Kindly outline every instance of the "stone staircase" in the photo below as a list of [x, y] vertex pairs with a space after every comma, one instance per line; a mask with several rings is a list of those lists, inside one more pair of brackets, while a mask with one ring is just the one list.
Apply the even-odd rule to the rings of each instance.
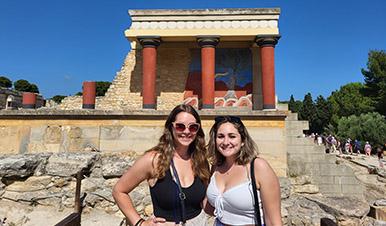
[[324, 146], [319, 146], [314, 143], [312, 138], [303, 137], [303, 130], [308, 130], [308, 121], [299, 121], [297, 118], [297, 113], [289, 113], [286, 119], [287, 151], [288, 171], [288, 175], [292, 182], [294, 189], [302, 187], [304, 193], [321, 193], [330, 196], [350, 196], [363, 197], [363, 193], [364, 189], [355, 176], [353, 170], [349, 167], [339, 162], [334, 154], [326, 154]]

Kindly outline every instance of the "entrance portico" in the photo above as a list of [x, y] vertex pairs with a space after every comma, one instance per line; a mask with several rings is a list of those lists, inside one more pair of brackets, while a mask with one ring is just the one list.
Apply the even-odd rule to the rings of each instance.
[[[187, 79], [184, 98], [184, 102], [188, 103], [192, 99], [196, 98], [195, 104], [202, 109], [210, 109], [225, 106], [247, 106], [255, 110], [276, 109], [275, 94], [274, 48], [279, 38], [278, 22], [280, 9], [275, 8], [271, 9], [224, 9], [202, 10], [129, 10], [132, 21], [131, 27], [125, 31], [125, 35], [132, 43], [132, 49], [142, 52], [142, 109], [158, 109], [157, 98], [162, 91], [158, 86], [157, 80], [165, 70], [158, 70], [159, 57], [157, 53], [157, 49], [176, 47], [186, 48], [192, 51], [196, 49], [200, 51], [200, 61], [196, 64], [200, 66], [199, 77]], [[239, 84], [243, 71], [236, 68], [229, 70], [223, 69], [219, 71], [216, 65], [225, 62], [216, 58], [217, 51], [226, 49], [248, 49], [251, 63], [251, 69], [247, 64], [243, 70], [249, 70], [252, 76], [250, 84]], [[191, 89], [189, 82], [201, 80]], [[179, 63], [179, 57], [174, 58], [175, 65]], [[240, 60], [245, 62], [245, 56]], [[190, 62], [196, 60], [191, 57]]]

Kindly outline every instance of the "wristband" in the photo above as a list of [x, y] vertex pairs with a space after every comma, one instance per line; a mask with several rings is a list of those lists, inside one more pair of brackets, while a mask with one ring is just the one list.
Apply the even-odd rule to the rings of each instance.
[[144, 220], [145, 219], [141, 218], [133, 225], [136, 226], [140, 226]]

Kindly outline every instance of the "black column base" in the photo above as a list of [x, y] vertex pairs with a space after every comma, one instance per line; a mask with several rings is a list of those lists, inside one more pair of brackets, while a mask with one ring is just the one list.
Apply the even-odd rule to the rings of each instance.
[[22, 107], [26, 109], [35, 109], [36, 105], [35, 107], [35, 104], [23, 104]]
[[214, 109], [214, 105], [212, 104], [202, 104], [202, 109]]
[[83, 104], [82, 107], [84, 109], [95, 109], [95, 104]]
[[263, 107], [263, 109], [275, 109], [275, 105], [273, 104], [264, 104]]
[[143, 104], [143, 109], [155, 109], [156, 108], [156, 104]]

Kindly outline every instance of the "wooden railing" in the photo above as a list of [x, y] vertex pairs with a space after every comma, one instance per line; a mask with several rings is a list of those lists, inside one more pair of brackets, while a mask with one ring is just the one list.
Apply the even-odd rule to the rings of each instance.
[[81, 170], [77, 173], [76, 190], [75, 197], [75, 201], [74, 212], [69, 215], [61, 221], [54, 226], [79, 226], [82, 224], [81, 223], [82, 201], [84, 200], [86, 194], [85, 192], [81, 199], [81, 196], [80, 198], [81, 186], [81, 182], [83, 178], [83, 174]]

